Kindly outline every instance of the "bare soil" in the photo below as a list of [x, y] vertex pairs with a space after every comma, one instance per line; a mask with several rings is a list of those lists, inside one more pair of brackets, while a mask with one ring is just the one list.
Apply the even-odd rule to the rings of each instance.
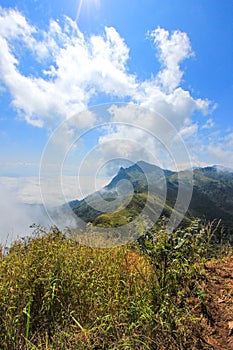
[[204, 349], [225, 350], [233, 350], [233, 256], [229, 256], [221, 260], [212, 260], [205, 265], [205, 269], [204, 278], [200, 286], [204, 293], [203, 298], [203, 302], [201, 301], [200, 307], [201, 311], [200, 326], [201, 337], [204, 344], [205, 344]]

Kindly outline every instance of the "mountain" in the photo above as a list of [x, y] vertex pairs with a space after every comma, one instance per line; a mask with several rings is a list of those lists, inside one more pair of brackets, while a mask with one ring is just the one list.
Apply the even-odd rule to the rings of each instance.
[[[184, 196], [186, 191], [192, 187], [192, 195], [189, 207], [183, 219], [183, 223], [187, 223], [193, 218], [197, 217], [208, 220], [221, 219], [225, 227], [225, 232], [233, 232], [233, 171], [215, 166], [200, 168], [196, 168], [192, 171], [188, 170], [179, 172], [161, 169], [160, 167], [141, 161], [140, 161], [127, 168], [121, 167], [116, 175], [107, 186], [82, 200], [70, 202], [70, 206], [76, 215], [86, 222], [91, 222], [95, 225], [104, 227], [121, 226], [134, 219], [141, 212], [146, 215], [152, 220], [156, 219], [161, 215], [170, 216], [174, 209], [180, 187], [183, 186]], [[183, 215], [178, 206], [176, 216]]]
[[205, 216], [207, 219], [212, 220], [216, 218], [221, 219], [227, 228], [232, 231], [233, 229], [233, 172], [224, 169], [220, 169], [216, 166], [201, 168], [194, 170], [194, 181], [193, 194], [189, 210], [192, 215], [197, 216]]

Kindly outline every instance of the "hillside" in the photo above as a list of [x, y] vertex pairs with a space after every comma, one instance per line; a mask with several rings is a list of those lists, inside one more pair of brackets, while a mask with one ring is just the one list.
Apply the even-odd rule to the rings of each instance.
[[[157, 166], [141, 161], [127, 168], [121, 167], [118, 173], [103, 190], [95, 193], [87, 197], [81, 201], [73, 201], [70, 204], [77, 216], [87, 222], [92, 222], [96, 225], [106, 227], [123, 225], [136, 216], [143, 210], [145, 204], [147, 202], [146, 213], [150, 218], [157, 217], [157, 213], [161, 213], [161, 215], [170, 216], [176, 202], [179, 186], [178, 180], [181, 175], [182, 181], [190, 178], [190, 171], [179, 173], [161, 169]], [[188, 209], [184, 218], [183, 223], [188, 223], [190, 219], [197, 217], [207, 221], [220, 220], [226, 235], [232, 233], [233, 221], [233, 172], [226, 169], [213, 166], [214, 167], [198, 168], [193, 170], [193, 189], [191, 201]]]
[[14, 242], [7, 252], [0, 254], [0, 349], [7, 350], [63, 349], [68, 350], [119, 350], [123, 349], [146, 350], [214, 350], [232, 350], [232, 321], [233, 260], [230, 249], [225, 246], [212, 246], [209, 241], [209, 227], [200, 226], [193, 222], [186, 231], [178, 230], [169, 238], [162, 225], [153, 232], [157, 235], [144, 236], [132, 244], [106, 249], [97, 249], [80, 244], [54, 227], [46, 232], [38, 228], [32, 237]]

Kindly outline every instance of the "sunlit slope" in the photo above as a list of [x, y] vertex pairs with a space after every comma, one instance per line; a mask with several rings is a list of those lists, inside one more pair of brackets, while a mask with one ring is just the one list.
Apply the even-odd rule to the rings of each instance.
[[[149, 216], [152, 220], [161, 215], [170, 216], [176, 202], [180, 183], [179, 184], [180, 174], [183, 180], [190, 178], [191, 170], [180, 173], [164, 170], [156, 166], [141, 161], [127, 168], [120, 168], [118, 173], [104, 189], [93, 194], [80, 201], [73, 201], [70, 204], [76, 215], [86, 222], [91, 222], [98, 226], [120, 226], [125, 224], [141, 213]], [[233, 223], [233, 173], [226, 169], [214, 166], [210, 167], [194, 169], [192, 173], [193, 179], [193, 185], [192, 198], [188, 209], [183, 222], [188, 222], [188, 218], [199, 217], [206, 220], [221, 219], [226, 231], [232, 231]]]

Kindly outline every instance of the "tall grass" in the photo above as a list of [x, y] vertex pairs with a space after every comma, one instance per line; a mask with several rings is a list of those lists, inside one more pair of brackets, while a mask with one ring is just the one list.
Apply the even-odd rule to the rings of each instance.
[[91, 248], [77, 243], [54, 228], [45, 234], [38, 229], [36, 236], [15, 242], [6, 254], [2, 256], [0, 266], [0, 349], [84, 349], [187, 349], [195, 341], [199, 344], [197, 321], [191, 312], [192, 308], [187, 300], [192, 296], [198, 298], [196, 285], [199, 273], [199, 263], [207, 248], [204, 239], [205, 233], [192, 227], [186, 233], [178, 231], [170, 238], [163, 228], [156, 230], [156, 235], [152, 234], [143, 237], [136, 243], [126, 246], [104, 249]]

